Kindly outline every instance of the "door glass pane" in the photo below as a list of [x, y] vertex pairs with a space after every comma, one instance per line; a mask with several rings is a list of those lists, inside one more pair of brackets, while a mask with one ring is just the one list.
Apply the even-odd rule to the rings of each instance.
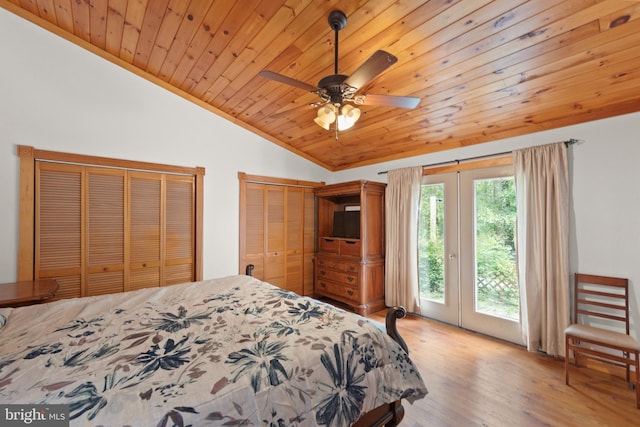
[[420, 207], [418, 247], [418, 258], [420, 293], [421, 298], [443, 303], [445, 302], [444, 223], [444, 184], [422, 185]]
[[517, 320], [519, 319], [519, 290], [516, 271], [515, 239], [516, 207], [515, 186], [513, 177], [503, 177], [490, 179], [475, 180], [475, 250], [476, 268], [475, 281], [476, 311], [486, 314]]

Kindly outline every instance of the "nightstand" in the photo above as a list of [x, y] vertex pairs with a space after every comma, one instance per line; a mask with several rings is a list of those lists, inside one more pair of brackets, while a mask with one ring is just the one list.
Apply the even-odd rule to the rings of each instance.
[[39, 279], [37, 280], [0, 284], [0, 307], [14, 307], [42, 303], [52, 299], [58, 288], [58, 283], [53, 279]]

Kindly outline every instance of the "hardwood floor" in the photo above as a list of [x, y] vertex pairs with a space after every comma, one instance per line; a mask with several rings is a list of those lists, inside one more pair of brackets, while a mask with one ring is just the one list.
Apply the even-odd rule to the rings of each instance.
[[[411, 357], [417, 365], [430, 393], [412, 405], [405, 401], [405, 417], [402, 423], [404, 427], [475, 426], [636, 426], [640, 425], [640, 410], [635, 407], [635, 391], [629, 389], [623, 377], [588, 368], [571, 366], [571, 386], [566, 386], [564, 380], [564, 362], [538, 353], [527, 352], [525, 348], [437, 322], [413, 316], [398, 320], [398, 329], [409, 347]], [[384, 311], [372, 314], [370, 318], [384, 324]]]

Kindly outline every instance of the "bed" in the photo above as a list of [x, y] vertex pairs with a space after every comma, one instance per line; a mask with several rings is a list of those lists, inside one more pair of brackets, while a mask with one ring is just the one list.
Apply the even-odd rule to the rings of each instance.
[[0, 382], [0, 403], [68, 405], [71, 426], [134, 425], [156, 426], [247, 425], [289, 426], [319, 425], [336, 426], [397, 424], [403, 416], [402, 400], [413, 402], [427, 395], [427, 389], [395, 328], [395, 318], [404, 316], [402, 310], [389, 310], [386, 328], [374, 322], [324, 303], [288, 292], [249, 276], [239, 275], [204, 281], [102, 296], [65, 300], [25, 307], [0, 309]]

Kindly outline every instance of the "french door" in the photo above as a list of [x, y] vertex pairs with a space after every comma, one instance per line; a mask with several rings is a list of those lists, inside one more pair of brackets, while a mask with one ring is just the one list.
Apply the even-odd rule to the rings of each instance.
[[424, 176], [421, 196], [419, 238], [419, 262], [420, 306], [422, 315], [478, 332], [521, 344], [519, 297], [516, 269], [515, 246], [516, 202], [512, 169], [509, 165], [474, 170]]

